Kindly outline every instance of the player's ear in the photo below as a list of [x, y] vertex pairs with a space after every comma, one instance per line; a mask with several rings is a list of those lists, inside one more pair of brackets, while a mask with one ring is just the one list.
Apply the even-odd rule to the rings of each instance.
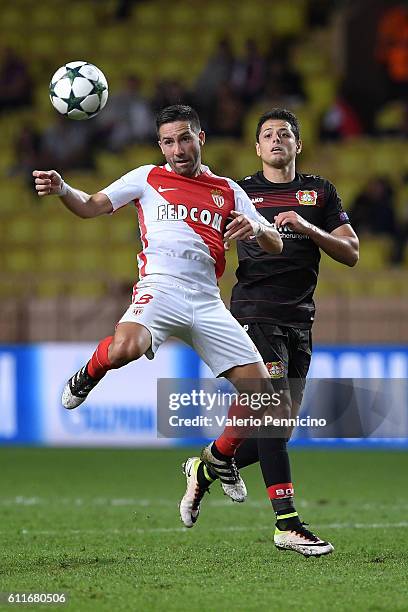
[[162, 145], [160, 139], [158, 142], [159, 149], [160, 148], [163, 155], [164, 155], [164, 153]]
[[200, 146], [203, 146], [205, 142], [205, 132], [202, 130], [201, 130], [198, 135], [199, 141]]
[[258, 142], [257, 141], [255, 145], [256, 149], [256, 153], [258, 157], [261, 157], [260, 146]]
[[300, 153], [302, 149], [302, 141], [300, 140], [298, 140], [296, 146], [296, 154], [300, 154]]

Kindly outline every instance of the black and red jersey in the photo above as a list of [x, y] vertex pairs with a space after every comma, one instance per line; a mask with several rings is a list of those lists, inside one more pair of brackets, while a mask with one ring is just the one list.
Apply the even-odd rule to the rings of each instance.
[[[285, 227], [279, 229], [283, 242], [283, 252], [278, 255], [272, 255], [261, 249], [255, 239], [239, 241], [237, 245], [239, 264], [236, 274], [238, 281], [233, 289], [231, 301], [231, 312], [243, 324], [257, 321], [309, 329], [312, 325], [315, 313], [313, 297], [317, 282], [320, 258], [320, 250], [310, 238]], [[319, 176], [296, 173], [294, 180], [288, 183], [271, 183], [260, 171], [238, 183], [244, 189], [260, 214], [273, 224], [276, 215], [284, 211], [293, 210], [313, 224], [330, 233], [338, 227], [349, 222], [348, 216], [343, 210], [341, 200], [332, 184], [327, 180]]]

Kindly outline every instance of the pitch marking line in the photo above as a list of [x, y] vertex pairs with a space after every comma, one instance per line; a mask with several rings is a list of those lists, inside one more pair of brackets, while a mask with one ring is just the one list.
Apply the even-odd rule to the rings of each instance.
[[[34, 496], [30, 497], [22, 495], [10, 498], [0, 498], [0, 506], [22, 506], [51, 505], [73, 506], [77, 507], [86, 506], [101, 506], [126, 507], [130, 506], [143, 507], [158, 507], [167, 506], [174, 509], [178, 502], [167, 498], [109, 498], [103, 497], [81, 498], [47, 498]], [[231, 506], [231, 501], [225, 497], [220, 499], [210, 499], [206, 500], [206, 506], [215, 507], [227, 507]], [[269, 511], [270, 507], [266, 499], [262, 501], [247, 499], [245, 502], [245, 507], [261, 508]], [[373, 503], [364, 503], [359, 505], [359, 510], [374, 510], [389, 509], [389, 504]], [[321, 505], [317, 502], [303, 500], [299, 500], [297, 506], [305, 508], [311, 508]], [[403, 511], [408, 511], [408, 504], [393, 504], [393, 508]]]
[[[62, 498], [55, 498], [57, 499], [34, 497], [17, 496], [13, 498], [0, 498], [0, 506], [27, 506], [48, 505], [79, 506], [113, 506], [117, 507], [124, 506], [158, 507], [163, 506], [174, 507], [178, 503], [172, 500], [156, 498], [152, 499], [136, 498]], [[217, 500], [209, 500], [207, 505], [215, 507], [220, 506], [229, 506], [231, 503], [229, 499], [221, 499]], [[261, 508], [269, 508], [266, 498], [264, 502], [249, 500], [246, 501], [246, 506]]]
[[[5, 506], [39, 506], [44, 505], [80, 507], [98, 506], [125, 507], [132, 506], [146, 508], [151, 508], [167, 506], [169, 508], [176, 508], [178, 503], [173, 500], [157, 498], [151, 499], [144, 498], [96, 497], [85, 498], [79, 497], [65, 497], [51, 498], [34, 496], [30, 497], [22, 495], [18, 495], [14, 497], [0, 497], [0, 507]], [[207, 499], [205, 505], [214, 508], [226, 508], [231, 506], [231, 501], [225, 497], [220, 499]], [[245, 502], [245, 507], [258, 508], [269, 512], [269, 507], [266, 497], [264, 501], [248, 499]], [[366, 503], [359, 505], [360, 510], [389, 510], [389, 504], [374, 503]], [[299, 500], [297, 505], [302, 508], [312, 508], [322, 506], [318, 501]], [[404, 512], [408, 511], [408, 504], [393, 504], [393, 508]]]
[[[316, 528], [337, 529], [385, 529], [408, 528], [408, 522], [399, 522], [397, 523], [335, 523], [319, 524], [315, 525]], [[191, 531], [184, 527], [159, 528], [110, 529], [103, 530], [105, 534], [120, 535], [158, 533], [185, 533]], [[100, 533], [100, 530], [94, 529], [41, 530], [21, 529], [19, 533], [21, 535], [35, 536], [42, 535], [46, 536], [81, 535], [87, 534], [91, 535]], [[212, 532], [241, 532], [267, 530], [270, 531], [272, 526], [231, 526], [229, 527], [220, 527], [211, 529]], [[9, 534], [9, 531], [0, 531], [3, 534]]]

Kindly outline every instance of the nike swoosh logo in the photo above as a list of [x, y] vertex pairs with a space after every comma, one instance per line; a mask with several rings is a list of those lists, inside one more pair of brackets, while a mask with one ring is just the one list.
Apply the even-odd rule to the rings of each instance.
[[160, 186], [158, 188], [158, 192], [160, 193], [173, 190], [177, 190], [179, 188], [164, 188]]

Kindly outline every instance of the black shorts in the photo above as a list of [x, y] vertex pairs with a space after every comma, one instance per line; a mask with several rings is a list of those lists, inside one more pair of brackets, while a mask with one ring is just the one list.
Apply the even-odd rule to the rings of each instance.
[[243, 326], [258, 349], [271, 376], [275, 389], [290, 389], [292, 402], [301, 403], [312, 354], [312, 338], [310, 330], [264, 323], [251, 323]]

